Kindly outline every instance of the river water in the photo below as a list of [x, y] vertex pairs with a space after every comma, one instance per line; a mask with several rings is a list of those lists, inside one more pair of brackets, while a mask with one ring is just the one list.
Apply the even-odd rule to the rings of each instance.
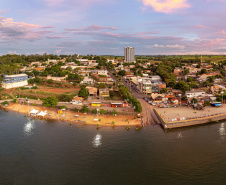
[[98, 131], [94, 126], [74, 125], [71, 126], [67, 123], [49, 122], [42, 120], [30, 120], [22, 115], [14, 112], [8, 112], [0, 111], [0, 185], [18, 184], [25, 185], [31, 184], [32, 185], [80, 185], [84, 184], [91, 185], [117, 185], [176, 184], [225, 184], [226, 180], [226, 126], [223, 122], [207, 125], [198, 126], [168, 131], [164, 131], [159, 125], [145, 127], [137, 131], [133, 128], [128, 131], [123, 127], [101, 127]]

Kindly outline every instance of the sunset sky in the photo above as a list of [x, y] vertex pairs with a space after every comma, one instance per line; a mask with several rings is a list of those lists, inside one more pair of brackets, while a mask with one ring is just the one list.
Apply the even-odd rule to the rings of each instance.
[[0, 5], [0, 55], [7, 54], [41, 54], [45, 53], [60, 54], [90, 54], [99, 55], [103, 54], [123, 55], [123, 48], [127, 46], [131, 46], [135, 47], [135, 54], [139, 55], [150, 54], [148, 55], [167, 54], [226, 54], [226, 0], [1, 0]]

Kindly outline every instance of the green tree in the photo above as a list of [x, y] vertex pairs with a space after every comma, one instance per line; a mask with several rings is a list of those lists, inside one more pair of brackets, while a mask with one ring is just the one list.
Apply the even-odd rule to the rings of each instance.
[[188, 91], [190, 87], [189, 86], [187, 83], [182, 80], [178, 82], [176, 86], [176, 88], [182, 90], [183, 92]]
[[202, 69], [200, 73], [201, 74], [206, 74], [207, 72], [207, 70], [206, 69]]
[[111, 111], [112, 116], [113, 115], [117, 115], [119, 113], [114, 109], [115, 110]]
[[92, 112], [93, 114], [97, 114], [97, 109], [93, 109]]
[[50, 96], [46, 98], [43, 100], [43, 101], [42, 105], [48, 107], [55, 107], [58, 103], [58, 99], [54, 96]]
[[193, 78], [192, 77], [188, 77], [187, 80], [187, 82], [192, 82]]
[[162, 88], [160, 91], [161, 94], [166, 94], [168, 90], [167, 88]]
[[86, 113], [90, 112], [89, 111], [89, 110], [88, 106], [84, 105], [83, 104], [83, 108], [82, 106], [81, 112]]
[[106, 88], [106, 85], [104, 83], [100, 83], [99, 85], [98, 83], [98, 88], [101, 89]]
[[100, 114], [107, 114], [107, 110], [101, 109], [100, 110]]
[[189, 69], [185, 69], [184, 71], [184, 75], [188, 74], [189, 73]]
[[194, 104], [198, 102], [199, 101], [195, 98], [192, 98], [191, 102]]
[[76, 112], [80, 111], [76, 108], [72, 109]]
[[121, 70], [117, 73], [121, 76], [125, 76], [126, 75], [126, 71], [125, 70]]
[[82, 86], [78, 94], [81, 98], [82, 97], [87, 98], [89, 96], [89, 92], [88, 91], [85, 87], [86, 86]]

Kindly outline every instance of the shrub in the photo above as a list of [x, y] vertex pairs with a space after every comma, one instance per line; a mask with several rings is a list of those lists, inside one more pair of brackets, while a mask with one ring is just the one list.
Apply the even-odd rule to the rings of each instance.
[[72, 109], [76, 112], [80, 111], [76, 108]]
[[119, 114], [118, 113], [115, 109], [110, 113], [113, 115]]
[[60, 106], [60, 109], [66, 109], [66, 106]]
[[97, 109], [93, 109], [92, 112], [93, 114], [97, 114]]
[[100, 114], [107, 114], [107, 111], [103, 109], [100, 109]]
[[83, 104], [83, 108], [82, 106], [81, 112], [86, 113], [90, 112], [89, 111], [89, 110], [88, 106], [84, 105]]

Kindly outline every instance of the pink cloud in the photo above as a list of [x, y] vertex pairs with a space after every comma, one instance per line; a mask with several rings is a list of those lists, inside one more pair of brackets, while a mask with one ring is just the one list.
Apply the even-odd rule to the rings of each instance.
[[224, 30], [222, 30], [221, 33], [225, 35], [226, 33], [226, 31]]
[[46, 30], [38, 31], [38, 29], [44, 29], [40, 25], [24, 23], [25, 22], [16, 22], [11, 18], [0, 17], [0, 39], [5, 40], [13, 40], [15, 41], [23, 39], [31, 41], [39, 39], [44, 38], [43, 36], [49, 36], [49, 38], [61, 38], [61, 36], [57, 36], [53, 35], [53, 36], [49, 35], [49, 34], [53, 32], [51, 31]]
[[209, 46], [223, 43], [225, 40], [226, 39], [217, 38], [216, 39], [208, 40], [205, 44], [204, 42], [203, 46]]
[[118, 28], [112, 26], [110, 27], [105, 27], [97, 25], [91, 25], [93, 26], [89, 26], [84, 30], [89, 30], [94, 31], [106, 29], [111, 30], [117, 30]]
[[105, 0], [41, 0], [45, 2], [47, 2], [45, 3], [49, 6], [58, 6], [64, 4], [74, 3], [78, 4], [79, 2], [79, 5], [89, 5], [89, 4], [103, 1]]
[[197, 28], [204, 28], [202, 29], [207, 28], [209, 27], [201, 25], [200, 25], [196, 25], [192, 27]]
[[2, 22], [0, 22], [2, 25], [2, 26], [6, 25], [4, 26], [18, 26], [20, 28], [27, 28], [29, 29], [38, 28], [41, 26], [33, 24], [29, 24], [21, 22], [14, 22], [12, 18], [7, 18], [1, 17], [0, 20]]
[[157, 12], [169, 13], [173, 13], [175, 11], [179, 9], [188, 8], [192, 7], [187, 3], [187, 0], [142, 0], [142, 1], [145, 7], [146, 6], [150, 6]]

